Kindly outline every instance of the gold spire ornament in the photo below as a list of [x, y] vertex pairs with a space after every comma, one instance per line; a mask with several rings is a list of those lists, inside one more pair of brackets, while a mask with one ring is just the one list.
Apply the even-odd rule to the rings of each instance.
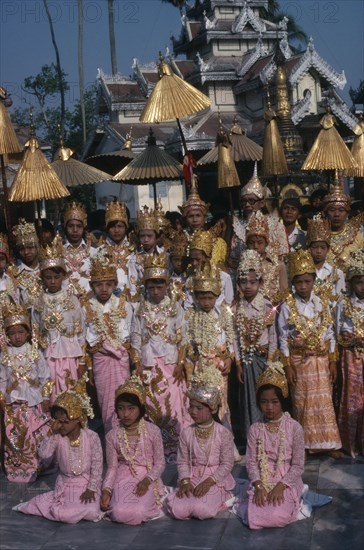
[[235, 162], [244, 161], [258, 161], [262, 160], [263, 154], [263, 148], [245, 135], [245, 131], [238, 123], [235, 116], [229, 135], [232, 148], [233, 158]]
[[254, 250], [246, 250], [242, 253], [238, 268], [238, 278], [241, 279], [246, 278], [250, 271], [255, 272], [257, 280], [261, 278], [263, 274], [262, 259], [258, 252]]
[[51, 244], [41, 248], [39, 254], [39, 258], [40, 270], [41, 272], [47, 269], [54, 268], [61, 268], [66, 274], [66, 269], [65, 260], [63, 254], [62, 240], [58, 234]]
[[310, 251], [306, 250], [299, 249], [298, 251], [292, 252], [288, 254], [288, 269], [289, 279], [293, 282], [294, 277], [299, 275], [310, 274], [316, 274], [316, 269]]
[[161, 197], [158, 197], [155, 210], [155, 216], [157, 220], [159, 229], [160, 231], [165, 230], [169, 223], [165, 215], [165, 211], [164, 213]]
[[200, 111], [210, 106], [212, 102], [208, 97], [178, 76], [173, 72], [169, 64], [166, 63], [160, 51], [159, 58], [158, 73], [159, 79], [154, 88], [144, 108], [139, 120], [142, 122], [151, 123], [177, 119], [187, 116]]
[[132, 374], [126, 381], [123, 385], [119, 386], [115, 392], [115, 398], [117, 398], [121, 395], [126, 393], [134, 395], [138, 398], [141, 405], [145, 405], [146, 401], [146, 393], [145, 388], [141, 379], [137, 374]]
[[116, 201], [106, 203], [105, 214], [105, 225], [107, 228], [110, 223], [119, 221], [125, 224], [126, 228], [128, 228], [129, 224], [126, 206], [123, 202]]
[[209, 208], [209, 204], [205, 203], [200, 197], [198, 192], [196, 180], [196, 176], [193, 176], [192, 181], [191, 189], [189, 194], [186, 200], [183, 205], [178, 207], [183, 216], [186, 217], [188, 211], [193, 210], [199, 210], [206, 216], [208, 212]]
[[262, 373], [257, 380], [256, 385], [256, 391], [258, 391], [260, 387], [267, 385], [272, 385], [281, 389], [283, 397], [286, 398], [288, 397], [288, 385], [284, 370], [283, 364], [279, 361], [275, 361], [269, 365], [267, 365]]
[[221, 293], [222, 288], [221, 283], [220, 271], [217, 267], [210, 264], [206, 263], [201, 270], [200, 268], [193, 277], [193, 289], [194, 293], [199, 292], [210, 292], [218, 297]]
[[64, 226], [66, 226], [69, 221], [72, 220], [80, 221], [85, 228], [87, 225], [87, 214], [86, 209], [84, 205], [76, 201], [72, 201], [72, 202], [67, 204], [63, 214], [63, 218]]
[[351, 153], [338, 132], [335, 127], [336, 123], [336, 119], [332, 114], [330, 108], [327, 108], [327, 111], [320, 121], [321, 129], [311, 149], [308, 154], [306, 159], [302, 166], [302, 170], [353, 170], [359, 168]]
[[73, 158], [74, 151], [63, 144], [63, 140], [62, 139], [60, 147], [55, 153], [53, 162], [50, 164], [64, 185], [68, 187], [102, 182], [111, 179], [111, 175], [86, 164]]
[[239, 178], [233, 158], [232, 153], [230, 140], [223, 128], [221, 119], [219, 115], [219, 130], [217, 138], [218, 154], [218, 189], [229, 188], [240, 186]]
[[314, 242], [322, 241], [329, 245], [331, 240], [331, 235], [330, 224], [328, 220], [319, 215], [307, 220], [307, 245], [310, 246]]
[[10, 189], [9, 194], [9, 201], [14, 202], [29, 202], [29, 201], [57, 199], [67, 197], [70, 193], [61, 181], [56, 173], [49, 163], [40, 149], [39, 144], [35, 136], [31, 119], [30, 139], [25, 143], [25, 152], [24, 157]]
[[3, 310], [2, 312], [3, 320], [3, 325], [5, 330], [11, 327], [19, 325], [25, 326], [30, 331], [30, 319], [29, 314], [24, 304], [18, 304], [9, 302]]
[[359, 123], [354, 127], [353, 131], [355, 135], [354, 141], [351, 149], [351, 153], [358, 166], [356, 169], [348, 169], [347, 174], [351, 176], [364, 178], [364, 117], [362, 113], [359, 118]]
[[266, 195], [266, 190], [261, 183], [257, 173], [257, 162], [255, 162], [254, 167], [253, 175], [252, 176], [246, 185], [242, 188], [241, 193], [242, 198], [248, 195], [255, 195], [258, 199], [263, 200]]
[[39, 247], [39, 242], [35, 227], [33, 223], [26, 222], [24, 218], [20, 218], [18, 224], [13, 227], [12, 232], [15, 242], [17, 248], [28, 246], [32, 246]]
[[263, 172], [265, 176], [284, 174], [288, 173], [288, 169], [283, 146], [277, 123], [277, 116], [271, 107], [269, 95], [268, 91], [268, 108], [264, 115], [265, 123], [262, 164]]
[[143, 280], [144, 284], [147, 280], [156, 279], [161, 279], [167, 282], [169, 279], [169, 264], [167, 255], [165, 253], [155, 254], [148, 254], [144, 256], [143, 261], [144, 270], [143, 275]]

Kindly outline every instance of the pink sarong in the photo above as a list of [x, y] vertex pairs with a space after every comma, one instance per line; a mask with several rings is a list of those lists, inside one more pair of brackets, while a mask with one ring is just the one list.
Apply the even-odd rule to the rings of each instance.
[[99, 404], [104, 425], [105, 434], [113, 427], [113, 421], [116, 417], [115, 412], [115, 392], [118, 387], [123, 384], [130, 375], [130, 370], [129, 355], [127, 351], [124, 347], [116, 350], [106, 341], [103, 346], [98, 352], [93, 355], [93, 372], [95, 385]]
[[47, 414], [43, 413], [40, 405], [29, 407], [27, 403], [17, 403], [5, 406], [5, 443], [4, 462], [7, 479], [12, 482], [28, 483], [35, 480], [41, 467], [37, 452], [37, 448], [39, 444], [49, 431], [48, 423], [49, 417]]
[[58, 358], [52, 357], [50, 348], [48, 348], [46, 354], [46, 359], [50, 372], [51, 379], [54, 383], [51, 399], [51, 404], [53, 404], [57, 396], [62, 392], [73, 388], [78, 378], [78, 373], [79, 357], [70, 357]]
[[144, 369], [151, 372], [150, 382], [147, 388], [147, 393], [146, 408], [148, 417], [161, 429], [166, 458], [168, 462], [174, 462], [176, 455], [179, 435], [182, 429], [193, 422], [187, 410], [186, 404], [187, 400], [186, 396], [187, 388], [184, 380], [178, 385], [173, 375], [176, 364], [166, 364], [164, 358], [156, 358], [156, 363], [154, 367]]

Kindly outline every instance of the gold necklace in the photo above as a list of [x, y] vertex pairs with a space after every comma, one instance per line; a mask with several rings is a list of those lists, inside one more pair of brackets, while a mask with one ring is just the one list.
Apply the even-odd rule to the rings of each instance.
[[211, 436], [214, 430], [214, 427], [215, 423], [213, 420], [210, 424], [206, 425], [200, 425], [196, 424], [194, 428], [195, 430], [195, 434], [198, 439], [204, 440], [208, 440]]

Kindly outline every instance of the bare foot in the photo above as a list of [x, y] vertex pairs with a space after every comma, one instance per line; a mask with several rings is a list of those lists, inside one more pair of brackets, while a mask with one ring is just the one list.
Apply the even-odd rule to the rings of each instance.
[[334, 460], [338, 460], [344, 457], [344, 453], [338, 450], [331, 450], [333, 451], [329, 451], [328, 454], [330, 457], [336, 459]]

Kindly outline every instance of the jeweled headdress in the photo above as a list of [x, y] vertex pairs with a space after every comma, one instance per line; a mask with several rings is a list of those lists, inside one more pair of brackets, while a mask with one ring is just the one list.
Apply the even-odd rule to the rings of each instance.
[[191, 401], [192, 399], [207, 405], [210, 409], [212, 413], [216, 413], [221, 404], [222, 392], [222, 376], [220, 371], [213, 365], [200, 370], [191, 378], [191, 387], [188, 392], [188, 396]]
[[172, 241], [172, 243], [170, 249], [170, 256], [173, 257], [184, 257], [187, 255], [187, 251], [188, 243], [187, 238], [184, 238], [184, 234], [180, 235], [175, 235], [175, 237]]
[[206, 255], [206, 256], [210, 258], [212, 254], [213, 246], [213, 237], [210, 231], [199, 229], [193, 235], [190, 245], [190, 250], [195, 249], [203, 251]]
[[123, 385], [119, 386], [115, 392], [115, 398], [117, 398], [121, 395], [127, 393], [134, 395], [139, 399], [141, 405], [145, 405], [146, 401], [146, 393], [145, 388], [141, 379], [137, 374], [132, 374], [126, 381]]
[[348, 212], [350, 211], [351, 197], [345, 193], [342, 186], [337, 179], [334, 184], [330, 193], [325, 196], [323, 200], [324, 210], [326, 210], [330, 205], [335, 204], [343, 206]]
[[204, 215], [207, 215], [209, 208], [209, 204], [205, 203], [200, 197], [196, 185], [194, 177], [191, 188], [191, 189], [187, 199], [183, 204], [183, 205], [178, 207], [184, 217], [189, 210], [201, 210]]
[[67, 205], [64, 211], [63, 217], [64, 221], [64, 227], [71, 220], [76, 220], [81, 222], [86, 228], [87, 222], [87, 215], [86, 210], [83, 204], [78, 202], [74, 201]]
[[250, 271], [254, 271], [258, 280], [262, 277], [262, 261], [261, 257], [257, 251], [253, 250], [246, 250], [242, 253], [238, 268], [238, 278], [242, 279], [246, 277]]
[[283, 397], [286, 398], [288, 397], [288, 386], [287, 381], [282, 363], [277, 361], [270, 364], [272, 365], [267, 366], [263, 372], [259, 377], [256, 383], [256, 392], [261, 387], [269, 384], [277, 387], [281, 389]]
[[96, 282], [113, 280], [117, 281], [117, 275], [116, 268], [108, 254], [106, 250], [101, 249], [97, 253], [91, 260], [90, 281], [91, 283]]
[[105, 218], [105, 226], [107, 227], [110, 223], [115, 221], [119, 221], [123, 222], [128, 229], [129, 225], [126, 207], [124, 203], [116, 201], [112, 202], [106, 203]]
[[169, 223], [166, 217], [165, 216], [165, 211], [164, 213], [162, 202], [160, 197], [159, 196], [157, 203], [157, 205], [155, 211], [155, 216], [157, 220], [159, 229], [159, 231], [163, 230]]
[[6, 235], [2, 233], [0, 233], [0, 254], [2, 254], [6, 256], [8, 263], [9, 261], [9, 250], [8, 239]]
[[87, 418], [94, 418], [94, 415], [90, 399], [86, 392], [87, 375], [84, 375], [81, 379], [77, 381], [73, 389], [62, 392], [55, 399], [54, 405], [65, 410], [69, 419], [73, 421], [78, 420], [84, 428], [87, 422]]
[[33, 223], [29, 223], [24, 220], [26, 219], [19, 219], [19, 223], [13, 227], [12, 231], [15, 241], [15, 243], [18, 248], [26, 245], [38, 247], [39, 245], [38, 237]]
[[142, 230], [152, 230], [159, 234], [159, 223], [157, 218], [153, 209], [149, 209], [149, 206], [144, 206], [139, 212], [137, 216], [137, 232], [140, 232]]
[[221, 283], [220, 270], [215, 266], [206, 263], [203, 268], [197, 271], [193, 278], [193, 292], [212, 292], [215, 296], [219, 296], [221, 292]]
[[163, 279], [167, 281], [169, 278], [169, 264], [167, 255], [164, 252], [159, 254], [148, 254], [144, 256], [143, 261], [144, 268], [143, 277], [143, 282], [152, 279]]
[[308, 247], [312, 242], [322, 241], [330, 245], [331, 235], [330, 225], [328, 220], [319, 215], [312, 219], [308, 219], [307, 224], [307, 243]]
[[13, 326], [21, 325], [25, 326], [30, 330], [30, 319], [29, 314], [27, 310], [24, 305], [14, 303], [10, 303], [2, 310], [3, 322], [5, 330]]
[[247, 224], [246, 231], [246, 236], [253, 235], [261, 236], [266, 238], [267, 242], [269, 241], [269, 228], [268, 221], [266, 217], [261, 211], [257, 211], [252, 213]]
[[353, 277], [358, 276], [364, 276], [364, 250], [362, 249], [353, 252], [350, 254], [346, 273], [346, 277], [349, 282]]
[[307, 273], [311, 273], [316, 274], [315, 266], [310, 252], [306, 250], [299, 249], [299, 250], [289, 253], [288, 258], [288, 267], [289, 277], [292, 282], [295, 276], [302, 275]]
[[241, 199], [247, 195], [254, 195], [261, 200], [265, 198], [265, 190], [260, 181], [257, 174], [257, 163], [255, 163], [253, 175], [246, 185], [241, 189]]
[[57, 235], [51, 244], [41, 248], [39, 254], [40, 272], [50, 268], [62, 268], [66, 272], [65, 260], [63, 256], [63, 252], [61, 239], [59, 235]]

